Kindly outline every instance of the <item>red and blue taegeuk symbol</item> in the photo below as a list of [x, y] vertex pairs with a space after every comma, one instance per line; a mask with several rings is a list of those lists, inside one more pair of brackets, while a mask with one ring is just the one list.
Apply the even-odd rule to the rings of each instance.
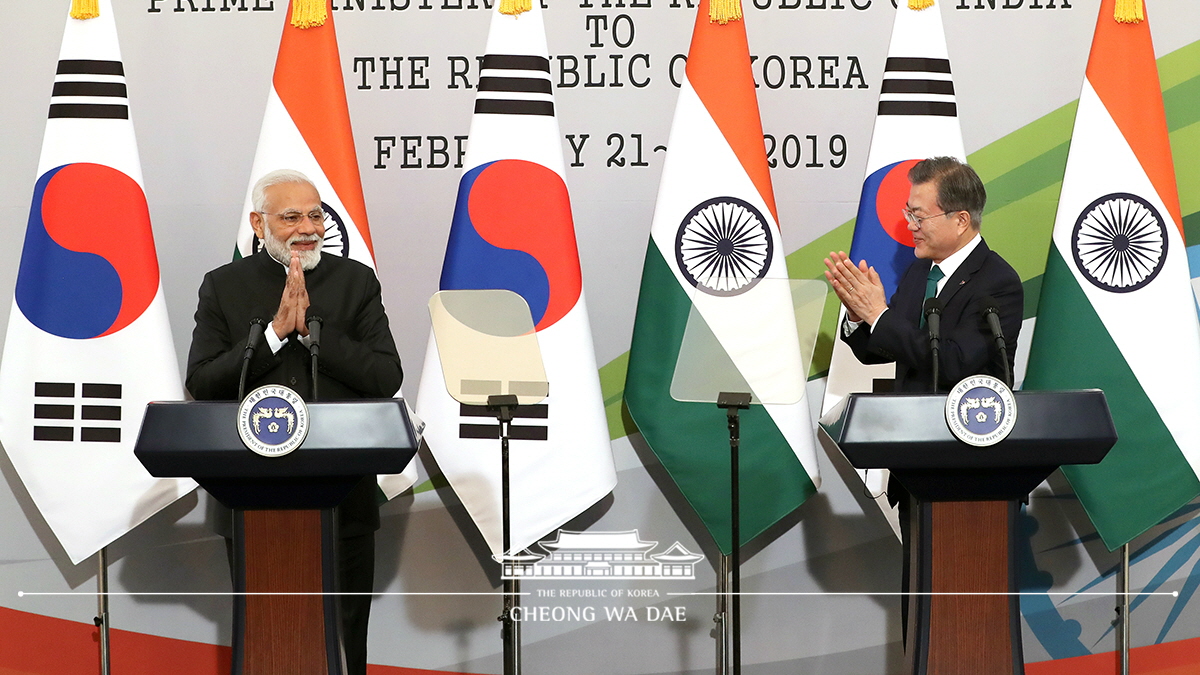
[[886, 294], [889, 299], [895, 291], [900, 278], [915, 259], [915, 243], [903, 215], [911, 186], [907, 176], [909, 170], [920, 160], [912, 159], [887, 165], [872, 173], [864, 182], [860, 199], [850, 253], [851, 259], [856, 262], [863, 259], [876, 268], [885, 287]]
[[559, 174], [542, 165], [522, 160], [505, 159], [483, 164], [465, 173], [461, 180], [440, 282], [440, 290], [507, 289], [521, 295], [529, 305], [535, 326], [539, 331], [554, 324], [573, 308], [581, 294], [581, 274], [567, 188]]
[[142, 315], [158, 292], [159, 274], [147, 203], [141, 187], [127, 175], [109, 166], [87, 163], [73, 163], [54, 168], [42, 175], [36, 183], [16, 285], [15, 300], [23, 315], [39, 329], [64, 338], [85, 339], [104, 336], [120, 331]]

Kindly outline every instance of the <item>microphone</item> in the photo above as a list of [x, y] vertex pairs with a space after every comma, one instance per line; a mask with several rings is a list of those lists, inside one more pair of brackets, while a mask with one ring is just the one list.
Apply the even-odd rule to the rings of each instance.
[[982, 316], [987, 323], [995, 341], [998, 350], [1003, 360], [1005, 383], [1011, 387], [1013, 383], [1013, 377], [1011, 372], [1006, 343], [1004, 338], [1000, 320], [998, 303], [993, 296], [983, 296], [980, 300]]
[[926, 300], [923, 307], [923, 311], [928, 329], [930, 345], [932, 353], [933, 393], [937, 391], [939, 376], [940, 319], [945, 306], [945, 302], [936, 297], [931, 297]]
[[238, 384], [238, 400], [240, 401], [244, 398], [245, 392], [245, 387], [250, 361], [256, 349], [258, 343], [263, 337], [266, 327], [266, 323], [262, 318], [255, 317], [250, 322], [250, 328], [245, 349], [243, 353], [243, 361]]
[[310, 353], [314, 356], [319, 355], [320, 345], [320, 334], [323, 321], [321, 317], [313, 315], [307, 318], [307, 324], [309, 343], [309, 347]]
[[982, 317], [986, 320], [999, 349], [1004, 350], [1006, 346], [998, 313], [999, 309], [998, 304], [995, 298], [991, 296], [985, 296], [980, 299]]
[[266, 322], [262, 318], [255, 317], [250, 322], [250, 329], [245, 349], [243, 353], [243, 360], [248, 361], [253, 355], [258, 343], [262, 338], [264, 334], [266, 326]]
[[320, 333], [323, 320], [318, 316], [312, 315], [307, 318], [307, 324], [309, 343], [312, 388], [311, 391], [311, 399], [314, 403], [319, 400], [318, 387], [318, 369], [320, 346]]

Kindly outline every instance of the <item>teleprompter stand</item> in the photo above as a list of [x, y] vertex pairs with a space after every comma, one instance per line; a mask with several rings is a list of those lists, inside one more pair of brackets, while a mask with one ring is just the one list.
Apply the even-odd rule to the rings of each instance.
[[[826, 296], [824, 282], [777, 279], [760, 279], [739, 294], [712, 294], [698, 288], [691, 296], [692, 304], [672, 379], [670, 394], [677, 401], [714, 404], [725, 412], [730, 448], [730, 529], [729, 554], [722, 552], [718, 561], [715, 611], [717, 673], [739, 675], [741, 666], [740, 577], [741, 550], [740, 483], [740, 412], [754, 405], [803, 406], [805, 381]], [[718, 279], [713, 282], [719, 288], [739, 288], [739, 279]]]
[[1103, 392], [1096, 390], [1051, 392], [1016, 392], [1017, 418], [1009, 437], [990, 447], [972, 447], [952, 436], [944, 417], [945, 394], [852, 394], [822, 420], [820, 428], [856, 468], [888, 468], [917, 501], [910, 514], [910, 589], [906, 652], [911, 674], [968, 673], [975, 675], [1019, 675], [1024, 673], [1015, 552], [1015, 526], [1020, 502], [1061, 464], [1098, 464], [1116, 441], [1116, 433]]
[[134, 453], [153, 477], [191, 477], [234, 513], [234, 564], [233, 675], [344, 675], [345, 667], [337, 600], [337, 536], [334, 509], [365, 475], [401, 473], [416, 451], [416, 441], [403, 399], [385, 399], [309, 404], [309, 432], [304, 442], [292, 453], [279, 457], [263, 457], [248, 450], [237, 435], [237, 402], [177, 402], [149, 404]]
[[[498, 420], [501, 451], [501, 505], [502, 539], [500, 552], [494, 556], [506, 573], [513, 564], [510, 480], [510, 426], [520, 407], [540, 403], [548, 395], [548, 384], [529, 306], [520, 295], [506, 289], [440, 291], [431, 298], [429, 305], [438, 354], [448, 392], [459, 404], [485, 407]], [[513, 617], [520, 604], [520, 584], [511, 574], [503, 573], [503, 610], [499, 617], [503, 647], [503, 671], [505, 675], [521, 675], [521, 649], [520, 622]]]

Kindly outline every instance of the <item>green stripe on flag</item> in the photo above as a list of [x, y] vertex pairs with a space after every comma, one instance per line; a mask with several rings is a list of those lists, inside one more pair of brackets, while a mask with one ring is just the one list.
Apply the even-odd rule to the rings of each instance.
[[[1101, 388], [1105, 393], [1120, 440], [1099, 465], [1063, 466], [1064, 472], [1108, 549], [1115, 549], [1135, 538], [1200, 494], [1200, 483], [1138, 380], [1056, 248], [1050, 248], [1024, 388], [1029, 390]], [[1146, 349], [1153, 349], [1152, 336], [1148, 335]]]
[[[687, 403], [671, 399], [670, 386], [692, 303], [651, 240], [643, 273], [625, 391], [627, 407], [643, 436], [724, 553], [731, 553], [730, 480], [730, 453], [725, 413], [713, 403]], [[795, 509], [815, 492], [814, 484], [762, 405], [741, 412], [740, 486], [741, 544], [745, 544]]]

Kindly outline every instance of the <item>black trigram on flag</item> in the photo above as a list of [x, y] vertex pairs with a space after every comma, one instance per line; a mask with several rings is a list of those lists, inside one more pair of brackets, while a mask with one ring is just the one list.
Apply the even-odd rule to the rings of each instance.
[[76, 419], [81, 420], [83, 424], [79, 429], [79, 440], [83, 442], [121, 442], [121, 431], [119, 426], [92, 426], [120, 422], [122, 388], [121, 384], [85, 383], [78, 385], [82, 401], [76, 405], [76, 383], [36, 382], [35, 387], [33, 440], [38, 441], [75, 441]]
[[[498, 422], [489, 424], [460, 423], [459, 438], [486, 439], [500, 439], [500, 427]], [[546, 441], [548, 436], [548, 427], [544, 425], [520, 425], [509, 423], [509, 438], [515, 440], [531, 440]], [[548, 419], [548, 404], [535, 404], [533, 405], [520, 405], [515, 408], [513, 415], [515, 419]], [[482, 405], [472, 405], [460, 404], [460, 417], [495, 419], [495, 412]]]
[[524, 55], [504, 55], [488, 54], [483, 58], [474, 113], [536, 115], [554, 116], [554, 112], [549, 59], [540, 56]]
[[949, 59], [889, 57], [886, 61], [877, 115], [918, 115], [955, 117], [957, 112]]
[[123, 67], [121, 61], [94, 60], [65, 60], [59, 60], [49, 111], [49, 118], [76, 118], [129, 119], [127, 92]]

